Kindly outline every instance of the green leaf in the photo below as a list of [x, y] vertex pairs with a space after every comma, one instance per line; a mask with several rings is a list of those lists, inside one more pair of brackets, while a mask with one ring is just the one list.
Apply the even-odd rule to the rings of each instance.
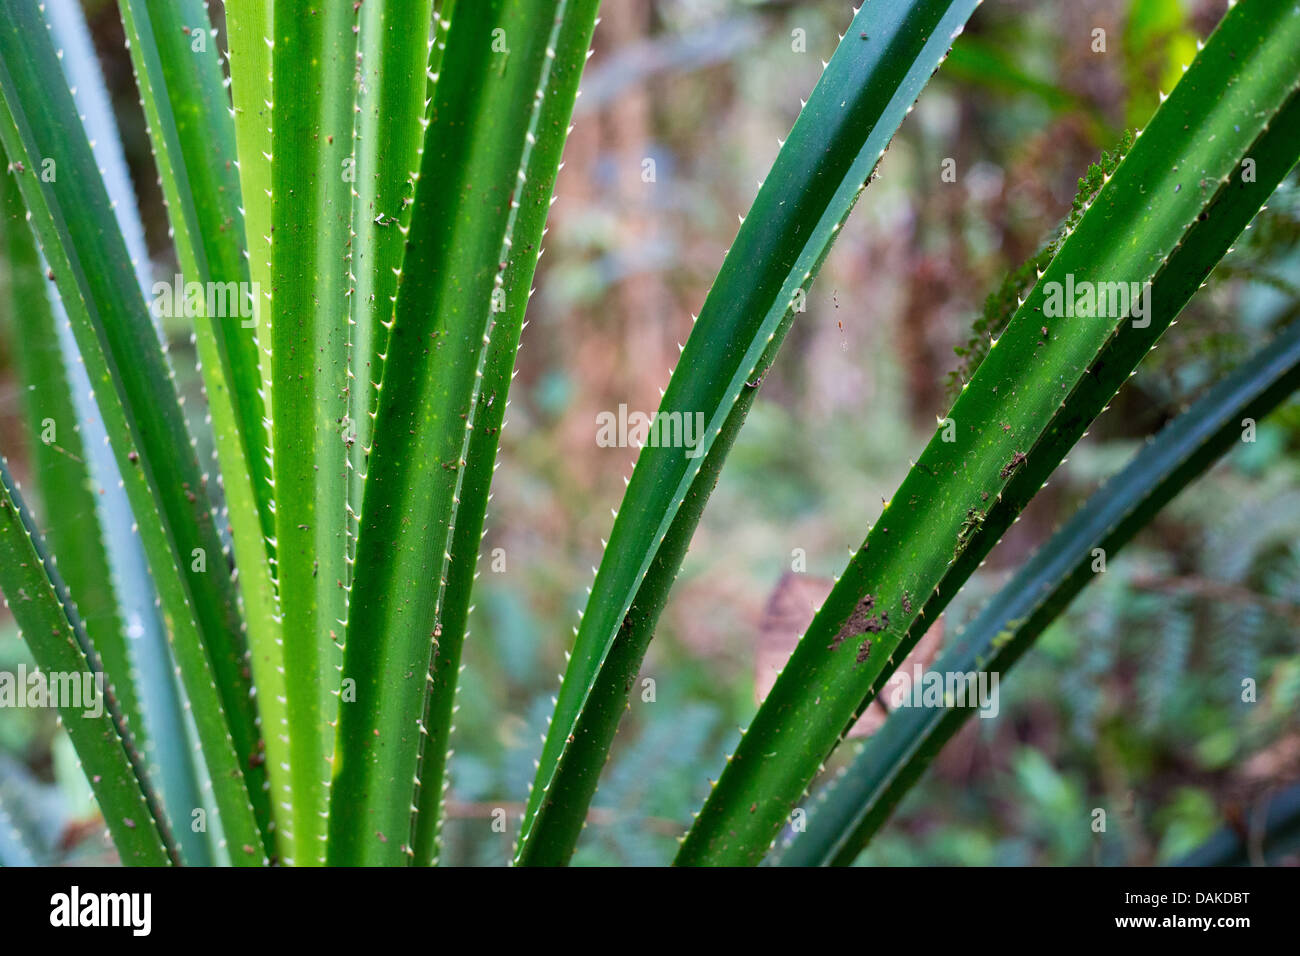
[[360, 84], [357, 99], [355, 185], [350, 268], [356, 282], [351, 292], [350, 388], [348, 394], [349, 465], [348, 482], [348, 517], [355, 523], [360, 515], [367, 451], [372, 441], [378, 389], [405, 248], [405, 239], [424, 131], [427, 75], [434, 48], [429, 43], [433, 7], [428, 0], [373, 0], [361, 7], [359, 37]]
[[[89, 145], [67, 87], [50, 79], [62, 75], [37, 0], [16, 0], [0, 8], [0, 136], [14, 166], [39, 241], [60, 290], [108, 433], [114, 436], [114, 451], [151, 566], [213, 780], [226, 831], [241, 864], [265, 861], [264, 834], [270, 823], [268, 799], [262, 786], [255, 704], [245, 671], [240, 618], [233, 581], [227, 569], [212, 510], [157, 332], [153, 327]], [[44, 160], [55, 162], [56, 176], [42, 176]]]
[[458, 7], [451, 24], [425, 143], [380, 396], [358, 543], [344, 675], [355, 682], [356, 702], [344, 705], [340, 718], [340, 766], [331, 809], [330, 861], [347, 864], [395, 863], [413, 855], [412, 781], [418, 774], [426, 818], [418, 837], [421, 863], [435, 855], [438, 800], [459, 654], [502, 412], [551, 190], [594, 20], [597, 0], [492, 0]]
[[949, 398], [955, 398], [1013, 317], [1023, 297], [1059, 250], [1062, 242], [1073, 230], [1086, 209], [1132, 145], [1134, 135], [1126, 130], [1112, 151], [1102, 153], [1100, 161], [1089, 166], [1085, 175], [1080, 178], [1076, 195], [1070, 212], [1054, 236], [1017, 268], [1004, 277], [1002, 284], [986, 298], [982, 313], [975, 321], [966, 344], [954, 350], [961, 359], [959, 368], [948, 374]]
[[1201, 846], [1173, 865], [1185, 867], [1202, 867], [1264, 865], [1277, 862], [1300, 847], [1300, 784], [1293, 784], [1277, 792], [1268, 794], [1261, 799], [1263, 806], [1250, 812], [1249, 846], [1239, 825], [1228, 824], [1214, 834]]
[[[1300, 17], [1285, 0], [1256, 0], [1235, 6], [1115, 172], [1110, 176], [951, 410], [952, 427], [939, 429], [836, 584], [739, 745], [687, 837], [677, 861], [684, 864], [754, 863], [761, 857], [831, 750], [903, 657], [1164, 331], [1293, 163], [1300, 149], [1296, 88]], [[1054, 317], [1046, 297], [1059, 299], [1067, 281], [1080, 290], [1108, 283], [1151, 283], [1147, 309], [1110, 308], [1106, 317]]]
[[245, 252], [238, 169], [235, 165], [235, 132], [215, 38], [203, 0], [122, 0], [120, 8], [163, 187], [182, 275], [155, 285], [155, 311], [167, 315], [182, 301], [194, 328], [246, 616], [247, 636], [265, 731], [266, 766], [274, 794], [272, 812], [293, 802], [288, 781], [288, 725], [277, 604], [266, 542], [274, 532], [258, 350], [254, 335], [262, 302], [261, 290], [252, 288]]
[[[45, 279], [47, 267], [42, 263], [37, 280], [44, 286], [69, 383], [97, 503], [94, 516], [101, 529], [116, 596], [126, 628], [128, 658], [137, 687], [145, 727], [129, 724], [152, 779], [157, 782], [170, 820], [190, 820], [193, 808], [212, 804], [200, 795], [211, 791], [211, 781], [185, 717], [182, 695], [141, 540], [134, 530], [130, 504], [65, 311], [54, 286]], [[144, 273], [149, 265], [146, 240], [111, 101], [84, 15], [79, 4], [46, 5], [47, 22], [62, 52], [61, 63], [125, 241], [142, 285], [150, 282]], [[195, 834], [189, 826], [172, 827], [186, 865], [210, 864], [219, 828]], [[56, 544], [58, 552], [66, 555], [68, 548]]]
[[[235, 147], [235, 129], [216, 42], [203, 0], [125, 0], [119, 5], [154, 149], [184, 280], [205, 285], [203, 298], [185, 303], [186, 308], [216, 306], [215, 313], [195, 323], [204, 378], [212, 411], [215, 436], [231, 511], [246, 510], [272, 533], [268, 456], [255, 331], [262, 299], [251, 288]], [[239, 489], [231, 490], [237, 476]]]
[[[1261, 419], [1300, 388], [1300, 324], [1291, 326], [1169, 424], [1127, 466], [1098, 490], [1069, 522], [1057, 532], [995, 596], [930, 670], [939, 674], [998, 674], [1000, 679], [1094, 578], [1098, 548], [1107, 562], [1176, 495], [1240, 442], [1243, 419]], [[936, 755], [973, 712], [969, 707], [893, 707], [886, 723], [866, 744], [845, 772], [826, 788], [809, 812], [805, 828], [771, 862], [782, 865], [846, 865], [852, 862]]]
[[[22, 398], [26, 407], [34, 481], [42, 506], [46, 539], [61, 558], [59, 567], [78, 614], [102, 662], [106, 674], [126, 721], [142, 751], [146, 749], [146, 734], [122, 617], [119, 611], [84, 444], [54, 316], [47, 297], [48, 280], [26, 218], [26, 212], [15, 178], [6, 174], [0, 185], [3, 220], [0, 227], [8, 276], [4, 286], [4, 310], [10, 316]], [[0, 163], [8, 164], [0, 149]]]
[[[271, 194], [272, 106], [271, 59], [273, 9], [271, 0], [224, 0], [231, 87], [244, 236], [250, 280], [263, 297], [254, 333], [261, 381], [260, 394], [263, 410], [272, 408], [271, 329], [273, 288], [271, 258], [272, 210]], [[268, 459], [273, 455], [269, 415], [263, 424], [262, 446]], [[274, 562], [274, 542], [267, 540], [268, 553]], [[273, 535], [274, 517], [268, 501], [271, 531]], [[266, 492], [258, 488], [259, 502]], [[271, 471], [271, 461], [264, 461], [266, 468]]]
[[429, 52], [425, 103], [427, 120], [427, 107], [432, 104], [438, 76], [443, 58], [457, 0], [439, 0], [433, 4], [435, 8]]
[[597, 3], [568, 0], [548, 44], [555, 52], [537, 89], [545, 91], [534, 112], [521, 166], [523, 178], [517, 190], [514, 220], [508, 225], [509, 251], [501, 277], [502, 311], [495, 313], [474, 400], [473, 424], [463, 458], [473, 466], [464, 468], [446, 578], [438, 653], [430, 668], [430, 688], [423, 725], [426, 731], [421, 750], [416, 825], [413, 843], [415, 864], [436, 863], [442, 819], [441, 808], [461, 651], [466, 628], [497, 448], [518, 350], [545, 223], [552, 200], [554, 184], [594, 26]]
[[158, 866], [179, 863], [179, 857], [165, 823], [160, 804], [150, 788], [120, 708], [105, 682], [102, 689], [75, 701], [62, 693], [74, 678], [81, 689], [83, 676], [102, 673], [97, 657], [43, 545], [4, 460], [0, 458], [0, 588], [51, 691], [60, 690], [60, 716], [79, 757], [114, 842], [125, 864]]
[[591, 590], [529, 799], [516, 859], [522, 864], [559, 864], [570, 858], [626, 702], [628, 681], [638, 668], [698, 519], [754, 393], [832, 242], [899, 125], [977, 4], [972, 0], [934, 3], [917, 0], [874, 0], [861, 8], [801, 113], [730, 249], [671, 379], [659, 411], [684, 425], [702, 415], [704, 425], [695, 448], [643, 447]]
[[344, 3], [322, 5], [306, 16], [297, 0], [276, 0], [274, 18], [272, 143], [272, 394], [277, 567], [281, 603], [294, 802], [291, 847], [285, 847], [286, 861], [306, 865], [323, 863], [335, 736], [332, 730], [338, 710], [343, 633], [347, 618], [347, 454], [349, 281], [347, 258], [351, 234], [357, 7]]

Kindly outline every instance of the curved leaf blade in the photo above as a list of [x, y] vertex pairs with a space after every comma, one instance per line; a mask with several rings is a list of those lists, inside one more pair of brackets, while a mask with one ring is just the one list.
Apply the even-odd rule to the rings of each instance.
[[[13, 341], [28, 424], [34, 480], [45, 520], [44, 537], [61, 559], [59, 569], [77, 613], [97, 653], [126, 720], [142, 752], [147, 748], [145, 727], [127, 644], [126, 631], [112, 584], [112, 576], [75, 403], [54, 316], [47, 297], [45, 271], [26, 219], [26, 212], [14, 178], [6, 175], [0, 189], [3, 218], [0, 228], [8, 274], [3, 300], [14, 327]], [[1, 149], [0, 163], [7, 164]]]
[[[272, 209], [271, 197], [272, 111], [271, 51], [273, 44], [273, 0], [224, 0], [231, 91], [244, 242], [250, 280], [261, 296], [254, 334], [261, 385], [260, 398], [264, 414], [260, 444], [268, 476], [273, 472], [273, 449], [268, 411], [272, 406], [272, 371], [271, 366], [273, 285], [271, 259]], [[259, 501], [273, 497], [273, 486], [268, 479], [266, 488], [258, 488]], [[269, 499], [263, 506], [270, 513], [268, 538], [274, 535], [274, 518]], [[274, 544], [267, 540], [268, 553], [274, 563]], [[269, 519], [263, 514], [263, 523], [266, 527]]]
[[[69, 321], [55, 286], [44, 280], [48, 268], [42, 265], [38, 272], [53, 313], [56, 335], [70, 382], [91, 478], [96, 483], [96, 511], [126, 632], [128, 658], [134, 669], [145, 728], [129, 724], [138, 746], [158, 784], [171, 821], [189, 819], [194, 808], [212, 806], [201, 794], [210, 791], [211, 781], [183, 715], [183, 700], [143, 547], [134, 530], [132, 510]], [[46, 5], [44, 11], [52, 35], [61, 51], [61, 63], [118, 223], [142, 288], [150, 286], [150, 263], [144, 229], [111, 101], [86, 20], [79, 5]], [[174, 829], [186, 865], [210, 862], [217, 828], [202, 834], [184, 826]], [[111, 677], [113, 665], [92, 631], [90, 635]], [[65, 556], [70, 549], [54, 541], [55, 552]], [[69, 580], [75, 598], [77, 586]]]
[[355, 179], [350, 270], [352, 275], [348, 407], [349, 470], [348, 475], [349, 557], [353, 555], [366, 471], [366, 450], [371, 446], [381, 371], [405, 248], [405, 238], [423, 141], [428, 68], [435, 49], [429, 41], [433, 12], [430, 0], [373, 0], [361, 7], [358, 38], [360, 77], [357, 99]]
[[[842, 735], [918, 637], [922, 619], [932, 620], [1122, 384], [1296, 160], [1300, 142], [1297, 136], [1300, 14], [1281, 0], [1249, 0], [1231, 9], [1179, 85], [1102, 188], [950, 411], [954, 441], [936, 434], [833, 589], [734, 753], [681, 849], [679, 864], [756, 863]], [[1081, 282], [1093, 289], [1122, 282], [1149, 288], [1109, 316], [1088, 323], [1053, 317], [1047, 298]]]
[[[494, 0], [457, 7], [446, 43], [424, 147], [369, 460], [348, 631], [345, 676], [355, 681], [357, 700], [341, 709], [341, 758], [331, 811], [331, 863], [392, 864], [414, 854], [413, 779], [432, 801], [439, 798], [455, 671], [441, 660], [459, 654], [496, 443], [495, 430], [476, 437], [491, 409], [506, 402], [501, 363], [512, 362], [550, 190], [595, 12], [596, 0]], [[429, 684], [444, 702], [434, 706], [437, 739], [422, 741]], [[433, 856], [437, 821], [431, 816], [420, 838], [422, 862]], [[500, 392], [482, 392], [489, 375], [501, 383]], [[420, 750], [433, 759], [420, 772]], [[581, 45], [576, 65], [567, 51]]]
[[877, 0], [863, 5], [803, 109], [727, 255], [666, 390], [659, 412], [682, 424], [703, 417], [698, 443], [693, 448], [644, 447], [640, 453], [584, 612], [525, 813], [516, 863], [545, 865], [568, 862], [627, 699], [626, 679], [639, 665], [687, 545], [757, 384], [789, 327], [803, 295], [901, 121], [977, 5], [977, 0]]
[[[931, 669], [937, 673], [996, 673], [1003, 676], [1092, 579], [1095, 548], [1112, 557], [1172, 499], [1240, 441], [1242, 418], [1261, 419], [1300, 388], [1300, 323], [1283, 332], [1171, 422], [1073, 516], [991, 600]], [[824, 790], [808, 814], [807, 827], [771, 859], [775, 865], [850, 865], [932, 760], [970, 716], [970, 708], [895, 708], [879, 732], [867, 741], [850, 766]]]
[[[182, 275], [154, 286], [155, 311], [169, 316], [178, 300], [203, 312], [192, 317], [244, 606], [247, 634], [264, 731], [267, 775], [277, 799], [270, 801], [271, 815], [281, 818], [292, 797], [284, 767], [288, 762], [288, 727], [278, 609], [266, 542], [273, 533], [270, 473], [255, 330], [261, 310], [261, 290], [252, 285], [246, 256], [238, 170], [235, 164], [235, 130], [212, 29], [204, 0], [121, 0], [120, 9], [163, 188]], [[203, 295], [190, 297], [197, 282]]]
[[[36, 0], [18, 0], [0, 7], [0, 136], [14, 165], [33, 226], [59, 287], [108, 432], [116, 438], [113, 448], [152, 568], [213, 779], [226, 830], [239, 863], [256, 864], [266, 861], [264, 834], [269, 826], [269, 804], [262, 786], [256, 711], [244, 665], [240, 617], [233, 580], [224, 565], [222, 544], [161, 345], [149, 317], [125, 246], [68, 88], [49, 79], [61, 75], [58, 59]], [[43, 159], [56, 160], [58, 176], [41, 177]]]
[[459, 503], [450, 545], [438, 653], [430, 667], [430, 686], [423, 725], [426, 732], [421, 749], [420, 782], [413, 847], [416, 864], [436, 863], [444, 793], [457, 679], [486, 515], [486, 510], [499, 439], [507, 407], [506, 398], [513, 375], [541, 241], [580, 80], [595, 24], [596, 0], [569, 1], [557, 9], [548, 48], [555, 51], [537, 88], [543, 94], [533, 113], [520, 170], [524, 173], [516, 194], [514, 220], [507, 224], [509, 242], [500, 284], [502, 311], [495, 313], [488, 343], [484, 345], [482, 373], [473, 398], [472, 424], [463, 458], [467, 463], [457, 495]]
[[[159, 802], [150, 787], [119, 706], [106, 686], [97, 704], [64, 700], [59, 709], [62, 721], [74, 745], [123, 862], [134, 865], [168, 865], [180, 862]], [[76, 678], [101, 672], [99, 662], [47, 554], [5, 462], [0, 459], [0, 587], [46, 681], [69, 674]]]
[[1184, 867], [1232, 866], [1266, 864], [1276, 857], [1293, 852], [1300, 843], [1300, 785], [1293, 784], [1280, 792], [1266, 796], [1262, 814], [1252, 814], [1249, 844], [1238, 827], [1229, 825], [1218, 831], [1201, 846], [1173, 865]]

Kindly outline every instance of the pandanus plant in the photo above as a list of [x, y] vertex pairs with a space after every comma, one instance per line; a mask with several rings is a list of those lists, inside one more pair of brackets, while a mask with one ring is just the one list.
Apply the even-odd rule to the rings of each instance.
[[[83, 21], [74, 0], [6, 0], [0, 8], [0, 140], [7, 155], [4, 230], [20, 372], [32, 427], [52, 434], [32, 447], [39, 517], [5, 468], [0, 506], [0, 586], [38, 665], [47, 672], [102, 672], [109, 688], [101, 717], [66, 707], [61, 716], [124, 863], [427, 865], [437, 861], [457, 679], [500, 432], [553, 187], [597, 16], [597, 0], [225, 0], [225, 51], [202, 0], [119, 0], [181, 273], [171, 285], [141, 274], [140, 234]], [[1290, 0], [1242, 0], [1230, 9], [1148, 123], [1081, 181], [1080, 201], [1056, 238], [1012, 284], [1013, 302], [929, 443], [839, 577], [685, 835], [679, 864], [758, 863], [799, 810], [825, 760], [896, 667], [1175, 319], [1300, 155], [1300, 12]], [[904, 118], [978, 5], [976, 0], [868, 0], [854, 15], [741, 224], [664, 392], [660, 413], [702, 417], [697, 446], [641, 448], [580, 620], [519, 832], [517, 864], [565, 864], [575, 847], [634, 680], [712, 487], [825, 256]], [[1115, 549], [1232, 443], [1242, 418], [1265, 414], [1300, 385], [1300, 331], [1290, 329], [1179, 418], [1053, 538], [949, 651], [950, 669], [1007, 668], [1087, 582], [1094, 548]], [[896, 713], [781, 849], [777, 862], [849, 862], [967, 712], [940, 708]], [[191, 322], [207, 405], [187, 417], [155, 319], [161, 301]], [[145, 717], [145, 673], [161, 664], [179, 674], [178, 698]], [[157, 606], [120, 598], [142, 555]], [[166, 640], [127, 642], [128, 622], [144, 613]], [[140, 743], [155, 728], [175, 746], [146, 762]]]

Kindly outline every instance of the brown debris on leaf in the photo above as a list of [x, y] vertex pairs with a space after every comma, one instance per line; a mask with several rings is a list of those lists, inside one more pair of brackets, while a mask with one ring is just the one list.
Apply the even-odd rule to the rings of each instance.
[[[839, 648], [847, 637], [865, 632], [878, 633], [882, 628], [879, 617], [868, 614], [874, 606], [874, 597], [870, 594], [866, 594], [859, 602], [854, 611], [828, 646], [828, 650], [834, 651]], [[885, 615], [885, 626], [887, 626], [887, 615]]]
[[[756, 702], [761, 703], [775, 682], [777, 676], [833, 586], [833, 580], [804, 574], [786, 572], [776, 584], [761, 615], [755, 659], [755, 680]], [[838, 649], [848, 635], [878, 632], [888, 625], [888, 613], [872, 614], [877, 601], [864, 598], [831, 644]], [[914, 662], [928, 668], [937, 655], [943, 636], [943, 620], [941, 616], [926, 632], [911, 653], [897, 668], [897, 673], [910, 672]], [[878, 697], [856, 722], [848, 736], [858, 738], [870, 736], [883, 722], [888, 714], [880, 699], [888, 700], [895, 689], [896, 677], [888, 681]], [[864, 640], [856, 653], [869, 653], [870, 641]], [[856, 620], [857, 631], [847, 628]], [[867, 627], [869, 623], [878, 629], [874, 631]]]
[[1007, 478], [1026, 460], [1027, 456], [1025, 453], [1017, 451], [1013, 455], [1009, 462], [1003, 467], [1000, 473], [1001, 478]]

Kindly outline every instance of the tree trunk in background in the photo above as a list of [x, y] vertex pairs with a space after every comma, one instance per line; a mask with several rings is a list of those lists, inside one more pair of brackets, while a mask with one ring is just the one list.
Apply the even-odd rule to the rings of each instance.
[[[643, 161], [656, 159], [652, 154], [655, 138], [649, 98], [644, 87], [633, 86], [621, 93], [614, 105], [602, 114], [608, 157], [615, 169], [612, 185], [620, 212], [617, 255], [622, 273], [617, 296], [619, 317], [624, 325], [624, 356], [628, 406], [649, 412], [658, 407], [658, 391], [667, 384], [669, 370], [675, 363], [675, 355], [669, 355], [666, 334], [673, 305], [664, 285], [655, 249], [657, 231], [654, 208], [659, 191], [673, 188], [654, 169], [655, 181], [643, 181]], [[622, 0], [603, 9], [601, 25], [604, 41], [612, 51], [647, 39], [651, 30], [652, 0]]]

